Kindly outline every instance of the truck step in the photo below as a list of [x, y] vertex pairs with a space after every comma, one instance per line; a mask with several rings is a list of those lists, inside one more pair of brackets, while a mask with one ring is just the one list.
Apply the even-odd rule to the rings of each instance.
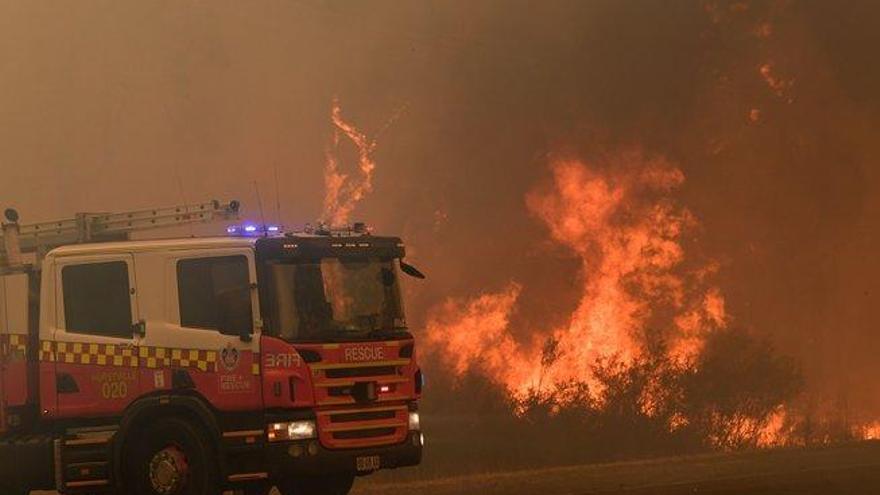
[[247, 473], [233, 474], [228, 477], [229, 482], [235, 483], [242, 482], [247, 482], [267, 480], [269, 478], [269, 474], [266, 472], [258, 472], [254, 473]]
[[78, 428], [67, 429], [61, 438], [55, 441], [56, 477], [56, 489], [65, 495], [105, 493], [111, 491], [112, 487], [110, 468], [110, 461], [112, 441], [118, 429], [117, 425], [109, 425], [100, 427]]

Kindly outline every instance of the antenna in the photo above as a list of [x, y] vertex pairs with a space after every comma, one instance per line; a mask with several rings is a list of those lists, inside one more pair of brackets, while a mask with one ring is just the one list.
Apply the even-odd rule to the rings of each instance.
[[275, 189], [276, 199], [276, 214], [278, 223], [283, 226], [284, 223], [282, 218], [280, 198], [279, 183], [278, 166], [276, 160], [274, 168]]
[[258, 182], [254, 179], [253, 183], [255, 190], [259, 207], [261, 218], [262, 229], [265, 235], [267, 231], [267, 226], [265, 221], [265, 217], [261, 197], [260, 191], [258, 186]]
[[[183, 185], [182, 176], [181, 177], [179, 154], [176, 154], [171, 162], [174, 174], [177, 182], [178, 190], [184, 209], [188, 210], [189, 206]], [[162, 99], [161, 109], [172, 126], [178, 123], [176, 118], [171, 113], [166, 102]], [[192, 225], [188, 225], [190, 237], [195, 237], [195, 233]], [[188, 98], [188, 95], [184, 96]]]

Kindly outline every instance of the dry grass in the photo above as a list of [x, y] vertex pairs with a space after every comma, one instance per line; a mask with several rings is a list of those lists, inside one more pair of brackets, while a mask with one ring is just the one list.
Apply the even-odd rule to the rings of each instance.
[[417, 493], [427, 495], [460, 495], [464, 494], [501, 495], [620, 493], [668, 493], [669, 487], [687, 488], [700, 485], [725, 486], [757, 486], [753, 480], [763, 480], [767, 487], [799, 481], [807, 484], [812, 479], [827, 481], [829, 472], [846, 477], [856, 476], [847, 471], [854, 468], [872, 473], [880, 473], [880, 443], [869, 442], [844, 446], [813, 449], [787, 449], [730, 454], [717, 454], [591, 465], [560, 467], [497, 473], [491, 473], [434, 479], [399, 481], [401, 477], [393, 472], [382, 473], [370, 478], [361, 479], [356, 486], [355, 495], [399, 495]]

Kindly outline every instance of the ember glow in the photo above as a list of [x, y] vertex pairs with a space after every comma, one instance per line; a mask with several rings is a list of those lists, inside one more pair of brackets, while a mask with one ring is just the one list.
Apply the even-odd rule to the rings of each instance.
[[694, 265], [685, 253], [685, 236], [690, 237], [698, 223], [692, 212], [675, 202], [674, 193], [685, 182], [683, 172], [663, 158], [649, 158], [637, 152], [619, 152], [598, 163], [561, 159], [550, 164], [552, 180], [549, 186], [533, 189], [525, 198], [527, 210], [547, 227], [551, 240], [567, 248], [580, 262], [580, 299], [564, 326], [557, 328], [511, 328], [510, 321], [522, 288], [516, 281], [497, 291], [484, 293], [467, 300], [448, 300], [432, 311], [427, 326], [428, 340], [443, 362], [459, 377], [469, 371], [480, 371], [515, 396], [548, 390], [555, 385], [574, 380], [593, 384], [591, 368], [602, 359], [615, 358], [627, 364], [642, 353], [649, 342], [663, 341], [672, 357], [683, 360], [696, 356], [706, 333], [727, 324], [723, 294], [710, 282], [717, 264]]
[[870, 440], [880, 440], [880, 421], [876, 421], [863, 426], [863, 438]]
[[765, 83], [773, 92], [777, 96], [784, 99], [791, 104], [793, 100], [789, 93], [794, 84], [794, 80], [784, 78], [778, 75], [776, 67], [773, 63], [767, 62], [760, 66], [759, 72]]
[[784, 406], [780, 408], [772, 414], [761, 428], [758, 437], [758, 446], [763, 447], [770, 447], [784, 445], [790, 438], [786, 431], [786, 421], [788, 414]]
[[[331, 120], [334, 127], [332, 144], [327, 151], [324, 178], [326, 191], [324, 201], [322, 220], [332, 226], [342, 225], [348, 223], [352, 212], [359, 202], [365, 198], [372, 190], [372, 178], [376, 165], [372, 156], [377, 144], [376, 140], [368, 138], [366, 134], [344, 119], [339, 100], [334, 98], [331, 111]], [[343, 136], [353, 144], [357, 153], [357, 177], [342, 171], [340, 164], [340, 141]]]

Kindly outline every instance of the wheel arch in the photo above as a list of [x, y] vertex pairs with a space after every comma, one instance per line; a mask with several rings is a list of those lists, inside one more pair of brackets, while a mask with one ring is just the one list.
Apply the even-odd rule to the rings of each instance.
[[121, 487], [124, 474], [124, 460], [129, 441], [142, 431], [140, 427], [144, 426], [157, 419], [165, 417], [172, 417], [187, 420], [195, 427], [203, 431], [208, 435], [209, 443], [216, 455], [217, 467], [221, 473], [226, 472], [225, 463], [222, 455], [221, 430], [215, 413], [205, 398], [195, 393], [189, 394], [159, 395], [144, 397], [131, 404], [126, 410], [120, 422], [118, 431], [113, 446], [112, 458], [113, 462], [113, 472], [117, 487]]

